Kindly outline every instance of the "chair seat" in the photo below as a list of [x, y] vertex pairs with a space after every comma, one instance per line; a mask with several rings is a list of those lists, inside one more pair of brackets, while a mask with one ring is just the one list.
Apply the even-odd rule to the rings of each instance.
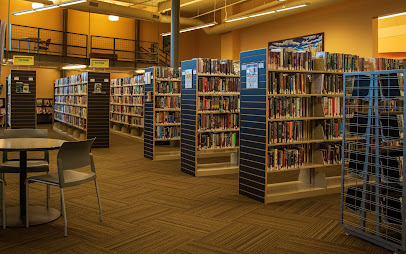
[[[95, 173], [91, 172], [92, 173], [85, 173], [72, 170], [65, 170], [64, 173], [65, 187], [69, 187], [81, 184], [90, 181], [94, 180], [96, 177]], [[28, 178], [30, 181], [34, 181], [39, 182], [48, 183], [56, 185], [59, 185], [59, 178], [58, 173], [52, 173], [50, 174], [46, 174], [37, 176], [33, 176]]]
[[[47, 161], [45, 160], [28, 160], [27, 163], [27, 172], [48, 172], [49, 170], [49, 165]], [[20, 163], [19, 161], [11, 160], [12, 161], [7, 161], [2, 163], [0, 166], [0, 173], [19, 173], [20, 171]]]

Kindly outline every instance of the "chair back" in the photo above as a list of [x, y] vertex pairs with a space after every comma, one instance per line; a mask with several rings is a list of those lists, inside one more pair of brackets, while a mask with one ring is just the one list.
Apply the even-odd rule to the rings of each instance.
[[48, 130], [46, 129], [5, 129], [4, 132], [4, 138], [48, 138]]
[[50, 45], [51, 39], [50, 38], [46, 40], [45, 43], [47, 47]]
[[85, 167], [90, 165], [93, 172], [94, 170], [93, 159], [91, 153], [91, 147], [95, 139], [90, 139], [90, 140], [74, 142], [67, 142], [63, 143], [63, 144], [59, 150], [57, 157], [58, 172], [60, 176], [63, 175], [63, 170], [71, 170], [80, 168]]

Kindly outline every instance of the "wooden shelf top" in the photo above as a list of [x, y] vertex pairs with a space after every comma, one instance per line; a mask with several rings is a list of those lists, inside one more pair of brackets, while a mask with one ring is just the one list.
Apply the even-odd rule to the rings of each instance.
[[182, 124], [180, 123], [155, 123], [155, 126], [179, 126]]
[[240, 76], [241, 75], [227, 74], [215, 74], [203, 73], [199, 73], [196, 75], [203, 77], [234, 77], [239, 78]]
[[345, 95], [342, 93], [338, 93], [334, 94], [268, 94], [268, 97], [342, 97]]
[[198, 130], [199, 133], [212, 133], [227, 132], [239, 132], [240, 130], [239, 128], [235, 129], [233, 128], [229, 128], [231, 129], [219, 129], [203, 130]]
[[179, 93], [156, 93], [153, 95], [158, 96], [181, 96], [181, 94]]
[[158, 108], [154, 108], [155, 111], [164, 111], [162, 112], [171, 111], [181, 111], [181, 109], [179, 108], [163, 108], [165, 109]]
[[274, 69], [268, 68], [269, 73], [270, 72], [274, 72], [291, 73], [295, 73], [312, 74], [332, 74], [343, 75], [344, 73], [345, 72], [334, 71], [316, 70], [292, 70]]
[[180, 140], [180, 137], [175, 137], [173, 138], [154, 138], [154, 141], [167, 141], [176, 140]]
[[114, 114], [125, 115], [139, 117], [145, 117], [142, 115], [136, 114], [126, 113], [120, 112], [110, 111], [110, 113]]
[[87, 105], [81, 104], [76, 104], [64, 103], [56, 102], [53, 104], [58, 105], [64, 105], [68, 106], [83, 107], [87, 107]]
[[111, 119], [110, 118], [110, 122], [112, 122], [125, 125], [131, 126], [135, 127], [144, 128], [144, 126], [135, 124], [131, 124], [119, 121], [118, 121]]

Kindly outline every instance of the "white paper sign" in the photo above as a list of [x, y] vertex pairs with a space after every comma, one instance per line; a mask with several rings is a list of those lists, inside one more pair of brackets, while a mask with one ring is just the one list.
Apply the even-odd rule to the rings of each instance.
[[147, 84], [151, 84], [151, 72], [145, 72], [144, 79], [144, 83]]
[[29, 77], [28, 80], [29, 81], [33, 81], [35, 79], [33, 77]]
[[187, 69], [189, 70], [185, 70], [185, 88], [192, 88], [192, 86], [193, 70], [191, 69]]
[[247, 64], [246, 77], [246, 87], [247, 89], [254, 88], [258, 88], [258, 64], [254, 63], [256, 64]]
[[19, 80], [19, 77], [14, 77], [14, 80]]
[[109, 79], [104, 79], [104, 82], [109, 82]]
[[95, 82], [95, 79], [90, 79], [90, 82]]
[[259, 68], [264, 68], [264, 62], [260, 62], [259, 64]]
[[185, 71], [182, 71], [182, 76], [186, 75], [185, 74]]
[[246, 70], [247, 66], [248, 65], [243, 64], [242, 66], [241, 64], [241, 70]]

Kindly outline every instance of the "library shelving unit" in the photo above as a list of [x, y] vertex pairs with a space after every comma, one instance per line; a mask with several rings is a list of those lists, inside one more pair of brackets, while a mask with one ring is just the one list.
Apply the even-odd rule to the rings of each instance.
[[181, 171], [194, 176], [203, 176], [229, 174], [238, 173], [239, 125], [240, 83], [239, 66], [239, 62], [230, 60], [204, 59], [200, 58], [187, 61], [183, 61], [181, 67], [182, 75], [181, 106], [182, 104], [181, 119], [182, 123], [181, 128]]
[[134, 77], [116, 79], [112, 79], [110, 85], [110, 130], [114, 133], [143, 140], [144, 118], [144, 75], [138, 75]]
[[180, 150], [178, 145], [180, 138], [180, 113], [181, 109], [180, 104], [180, 95], [181, 81], [179, 75], [180, 69], [160, 66], [156, 66], [145, 69], [145, 106], [144, 129], [144, 157], [153, 160], [172, 160], [180, 158]]
[[63, 78], [55, 81], [54, 118], [54, 130], [66, 136], [76, 140], [83, 140], [92, 138], [96, 138], [93, 147], [109, 147], [109, 105], [110, 83], [110, 74], [98, 72], [86, 72], [81, 74]]
[[8, 128], [16, 129], [27, 128], [36, 128], [37, 124], [36, 117], [36, 72], [28, 70], [11, 70], [11, 74], [8, 76], [7, 83], [6, 113], [7, 115], [6, 119]]
[[344, 119], [345, 130], [354, 136], [361, 137], [355, 141], [344, 138], [343, 143], [345, 157], [343, 159], [342, 176], [343, 180], [342, 185], [341, 212], [340, 223], [348, 234], [353, 235], [388, 249], [396, 253], [406, 250], [406, 227], [405, 223], [406, 211], [402, 201], [406, 199], [405, 190], [405, 174], [406, 144], [404, 134], [406, 130], [404, 123], [405, 114], [404, 93], [406, 81], [406, 70], [395, 70], [391, 71], [382, 71], [351, 73], [344, 74], [345, 94], [344, 112], [355, 112], [350, 120]]
[[53, 119], [53, 98], [37, 98], [36, 101], [36, 109], [37, 119], [37, 123], [52, 123]]
[[241, 53], [241, 128], [239, 190], [240, 194], [265, 203], [275, 202], [341, 192], [341, 168], [343, 101], [343, 72], [320, 70], [311, 70], [314, 63], [310, 55], [303, 55], [299, 62], [303, 65], [294, 70], [274, 68], [269, 62], [267, 49], [260, 49]]

